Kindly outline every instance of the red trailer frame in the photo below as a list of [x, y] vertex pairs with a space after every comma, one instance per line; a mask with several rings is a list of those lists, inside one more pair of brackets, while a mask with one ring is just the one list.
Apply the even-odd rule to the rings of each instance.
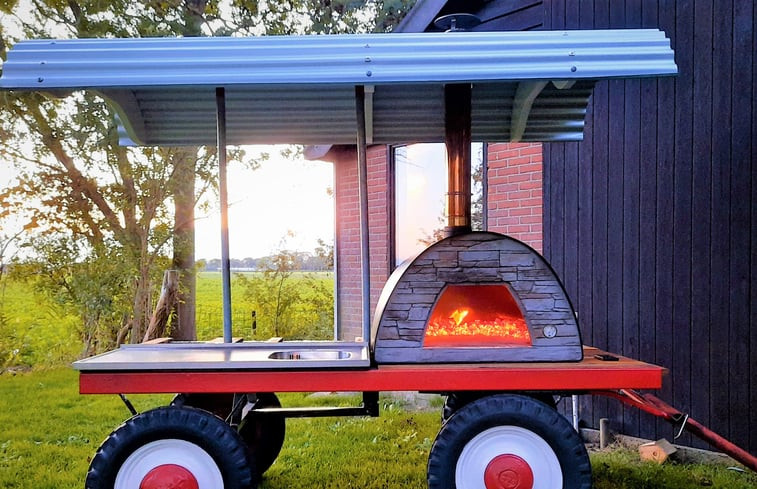
[[507, 392], [518, 391], [542, 391], [572, 393], [603, 390], [626, 389], [660, 389], [667, 369], [625, 357], [610, 355], [615, 361], [605, 361], [596, 357], [610, 354], [594, 348], [585, 347], [585, 359], [579, 362], [417, 365], [379, 365], [367, 369], [277, 370], [223, 371], [140, 371], [80, 372], [80, 394], [197, 393], [274, 392], [353, 392], [414, 391], [443, 393], [473, 391]]
[[[379, 391], [420, 391], [447, 395], [442, 426], [430, 452], [428, 467], [428, 488], [476, 488], [591, 487], [591, 468], [583, 442], [573, 426], [556, 411], [553, 395], [591, 393], [614, 397], [690, 429], [693, 421], [656, 399], [634, 393], [633, 389], [660, 389], [666, 369], [585, 346], [583, 361], [542, 363], [465, 363], [376, 365], [370, 355], [370, 281], [366, 144], [445, 140], [450, 154], [450, 180], [459, 180], [449, 193], [450, 230], [470, 232], [469, 165], [471, 133], [514, 140], [572, 140], [580, 137], [592, 83], [603, 78], [674, 75], [676, 70], [668, 40], [657, 30], [626, 30], [615, 36], [609, 31], [432, 34], [377, 36], [315, 36], [251, 39], [207, 39], [31, 41], [14, 46], [4, 65], [1, 89], [61, 91], [94, 88], [118, 107], [127, 142], [150, 145], [209, 144], [204, 116], [216, 116], [221, 206], [225, 349], [204, 349], [215, 361], [196, 363], [187, 349], [171, 348], [178, 361], [157, 367], [154, 352], [135, 350], [115, 357], [147, 356], [147, 362], [78, 362], [81, 394], [119, 394], [134, 415], [103, 442], [92, 461], [85, 485], [91, 489], [254, 488], [261, 474], [275, 461], [283, 442], [286, 416], [378, 415]], [[353, 362], [320, 363], [313, 351], [285, 349], [262, 354], [253, 347], [231, 345], [230, 290], [226, 181], [227, 108], [230, 144], [259, 143], [258, 133], [283, 142], [306, 144], [357, 144], [360, 220], [363, 335]], [[275, 392], [362, 391], [364, 404], [358, 408], [283, 409]], [[123, 394], [180, 392], [170, 405], [138, 414]], [[755, 469], [754, 459], [732, 450], [731, 454]], [[230, 359], [242, 349], [249, 359], [236, 363]], [[357, 128], [351, 135], [344, 122], [353, 117]], [[443, 116], [446, 124], [428, 125], [429, 119]], [[398, 132], [396, 127], [408, 119], [411, 123]], [[318, 354], [343, 354], [321, 348]], [[154, 108], [143, 115], [143, 103]]]

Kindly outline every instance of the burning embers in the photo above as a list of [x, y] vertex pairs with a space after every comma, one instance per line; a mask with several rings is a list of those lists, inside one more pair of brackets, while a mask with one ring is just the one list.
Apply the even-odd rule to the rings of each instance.
[[442, 347], [465, 347], [528, 346], [532, 344], [528, 326], [517, 302], [505, 284], [494, 285], [448, 285], [444, 290], [439, 300], [432, 311], [426, 328], [423, 346], [431, 348]]
[[378, 303], [372, 327], [372, 347], [374, 360], [378, 363], [419, 363], [533, 361], [579, 361], [583, 356], [581, 340], [572, 307], [559, 280], [543, 257], [521, 242], [496, 233], [475, 232], [450, 237], [436, 243], [397, 269], [387, 281]]

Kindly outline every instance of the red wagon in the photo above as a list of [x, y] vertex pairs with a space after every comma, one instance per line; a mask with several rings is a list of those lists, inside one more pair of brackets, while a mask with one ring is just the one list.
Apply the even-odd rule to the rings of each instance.
[[[417, 391], [444, 394], [443, 423], [428, 457], [428, 485], [433, 488], [590, 488], [592, 472], [583, 442], [571, 423], [555, 409], [555, 395], [599, 393], [628, 397], [630, 389], [659, 389], [666, 369], [583, 346], [573, 308], [558, 278], [544, 258], [523, 243], [503, 235], [470, 230], [470, 141], [559, 141], [581, 139], [586, 108], [594, 82], [606, 78], [673, 75], [676, 71], [668, 38], [656, 30], [511, 32], [235, 38], [42, 40], [18, 43], [8, 54], [0, 84], [3, 89], [40, 90], [61, 94], [80, 89], [95, 90], [111, 102], [118, 113], [124, 145], [218, 145], [223, 230], [224, 342], [133, 345], [77, 362], [82, 394], [120, 394], [134, 414], [105, 440], [90, 464], [87, 488], [252, 488], [282, 449], [286, 417], [379, 415], [378, 392]], [[304, 342], [232, 342], [226, 189], [226, 145], [258, 143], [357, 144], [361, 218], [362, 336], [354, 341]], [[372, 318], [370, 309], [366, 145], [444, 141], [448, 146], [449, 180], [447, 237], [399, 267], [388, 280]], [[363, 392], [363, 403], [356, 408], [282, 408], [275, 392]], [[178, 392], [171, 405], [137, 414], [124, 394]]]

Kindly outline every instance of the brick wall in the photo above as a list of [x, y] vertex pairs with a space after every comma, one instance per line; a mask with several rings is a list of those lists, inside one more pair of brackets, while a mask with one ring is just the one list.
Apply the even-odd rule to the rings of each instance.
[[[356, 156], [355, 151], [341, 150], [335, 156], [336, 255], [338, 307], [337, 318], [340, 339], [349, 340], [362, 336], [360, 241], [359, 201]], [[371, 316], [375, 307], [378, 296], [389, 275], [389, 247], [390, 243], [387, 187], [388, 169], [386, 147], [382, 146], [368, 148], [368, 168], [369, 244], [371, 259]]]
[[525, 242], [541, 253], [543, 248], [542, 240], [543, 232], [542, 217], [543, 213], [542, 204], [542, 146], [537, 143], [490, 143], [488, 147], [489, 169], [488, 206], [488, 230], [508, 235]]
[[[488, 201], [488, 230], [509, 235], [530, 245], [538, 251], [542, 252], [542, 150], [540, 144], [513, 144], [497, 143], [488, 145], [489, 180]], [[341, 148], [332, 150], [332, 159], [335, 165], [336, 245], [338, 310], [337, 317], [340, 339], [351, 340], [361, 335], [361, 307], [359, 219], [359, 206], [356, 155], [354, 150]], [[371, 265], [371, 316], [375, 308], [377, 299], [390, 272], [389, 251], [391, 237], [389, 233], [388, 170], [387, 148], [383, 145], [368, 148], [369, 222]]]

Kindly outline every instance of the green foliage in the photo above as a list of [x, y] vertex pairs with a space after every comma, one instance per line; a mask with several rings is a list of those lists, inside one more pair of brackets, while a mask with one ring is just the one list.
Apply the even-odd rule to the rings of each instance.
[[76, 359], [81, 352], [81, 343], [77, 333], [79, 320], [77, 316], [66, 311], [45, 299], [41, 299], [31, 285], [11, 278], [5, 291], [4, 300], [0, 308], [0, 372], [7, 367], [39, 367], [65, 364]]
[[[4, 300], [0, 300], [0, 372], [7, 367], [44, 367], [65, 365], [89, 353], [106, 350], [115, 346], [111, 339], [112, 331], [123, 324], [124, 316], [129, 310], [131, 293], [128, 289], [134, 280], [118, 271], [119, 261], [104, 258], [100, 261], [80, 263], [70, 266], [64, 275], [59, 269], [50, 269], [48, 275], [37, 265], [15, 265], [4, 281]], [[295, 306], [291, 314], [296, 318], [300, 333], [296, 338], [307, 339], [331, 339], [333, 335], [333, 274], [325, 272], [309, 273], [295, 272], [287, 279], [297, 287], [306, 304]], [[251, 280], [262, 273], [235, 274], [232, 285], [233, 336], [253, 340], [264, 340], [273, 336], [269, 320], [256, 303], [245, 297], [241, 276]], [[222, 336], [221, 273], [201, 271], [198, 275], [197, 294], [197, 306], [198, 340], [205, 341]], [[254, 335], [251, 329], [251, 311], [258, 311], [258, 328]], [[111, 281], [126, 289], [118, 297], [109, 292], [118, 289]], [[81, 284], [73, 294], [66, 289], [67, 284]]]
[[251, 304], [257, 315], [257, 327], [259, 334], [290, 339], [333, 339], [334, 323], [334, 304], [333, 281], [324, 281], [313, 273], [295, 274], [298, 269], [298, 254], [287, 250], [282, 249], [263, 265], [262, 272], [249, 275], [237, 275], [238, 283], [243, 290], [243, 297]]
[[[138, 268], [128, 251], [117, 243], [108, 243], [82, 252], [82, 244], [70, 239], [57, 236], [39, 240], [35, 245], [38, 255], [38, 261], [31, 261], [15, 267], [14, 275], [32, 286], [40, 300], [46, 300], [59, 310], [79, 318], [74, 329], [81, 345], [81, 356], [87, 356], [115, 348], [117, 335], [125, 326], [131, 314], [138, 281], [134, 278], [134, 270]], [[169, 266], [165, 259], [158, 259], [159, 266], [152, 267], [153, 276], [148, 277], [151, 283], [159, 282], [159, 269]]]

